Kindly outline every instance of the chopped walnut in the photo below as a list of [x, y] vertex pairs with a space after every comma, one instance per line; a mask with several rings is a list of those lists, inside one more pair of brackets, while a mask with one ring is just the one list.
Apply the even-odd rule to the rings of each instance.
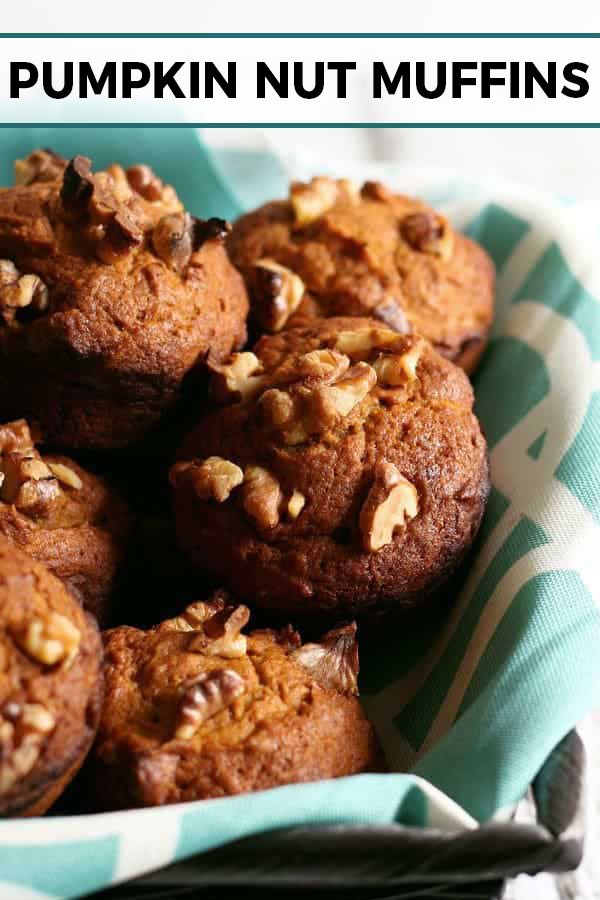
[[144, 234], [142, 229], [133, 216], [125, 208], [114, 213], [111, 219], [106, 225], [102, 236], [96, 245], [96, 254], [105, 263], [112, 264], [129, 255], [129, 253], [142, 243]]
[[48, 462], [48, 467], [56, 478], [64, 485], [78, 491], [83, 488], [83, 481], [73, 469], [62, 463], [54, 462]]
[[392, 351], [397, 347], [404, 344], [403, 336], [397, 332], [387, 328], [370, 327], [366, 328], [362, 327], [356, 330], [349, 330], [340, 332], [335, 339], [335, 348], [341, 352], [347, 354], [353, 361], [366, 360], [370, 358], [379, 351], [384, 350]]
[[387, 299], [372, 310], [373, 317], [380, 320], [391, 329], [401, 334], [409, 334], [412, 330], [412, 326], [407, 316], [401, 307], [398, 301], [394, 299]]
[[371, 181], [366, 181], [361, 188], [361, 196], [365, 199], [372, 200], [378, 202], [388, 202], [393, 200], [394, 196], [393, 192], [381, 182]]
[[0, 455], [14, 451], [22, 452], [28, 450], [33, 450], [34, 446], [34, 440], [27, 422], [24, 418], [0, 425]]
[[393, 463], [380, 463], [376, 469], [374, 481], [361, 510], [359, 522], [365, 549], [369, 552], [375, 552], [392, 542], [396, 530], [405, 526], [407, 522], [418, 514], [419, 506], [418, 492], [414, 485], [405, 478]]
[[229, 706], [246, 691], [244, 680], [237, 672], [231, 669], [221, 669], [203, 673], [185, 686], [178, 708], [174, 738], [184, 740], [189, 740], [194, 736], [201, 725], [216, 714]]
[[[19, 310], [27, 309], [29, 314], [40, 314], [48, 308], [48, 289], [41, 279], [33, 274], [19, 275], [13, 264], [6, 260], [2, 262], [2, 272], [0, 276], [0, 315], [7, 324], [12, 324], [17, 316]], [[8, 281], [16, 273], [16, 280]]]
[[267, 425], [281, 431], [284, 442], [290, 445], [296, 445], [307, 441], [312, 434], [317, 434], [327, 429], [340, 418], [348, 416], [354, 407], [365, 398], [376, 382], [376, 375], [371, 366], [362, 361], [350, 369], [348, 359], [335, 351], [315, 351], [300, 358], [298, 365], [298, 375], [305, 380], [291, 386], [287, 391], [276, 388], [266, 391], [259, 400], [260, 414]]
[[358, 644], [356, 638], [357, 623], [353, 623], [333, 630], [324, 635], [319, 643], [307, 643], [292, 652], [291, 658], [308, 670], [315, 679], [324, 686], [345, 694], [358, 694], [357, 678], [359, 670]]
[[16, 185], [28, 186], [34, 183], [56, 181], [61, 177], [67, 163], [65, 159], [49, 149], [37, 149], [23, 159], [16, 160], [14, 165]]
[[279, 482], [268, 470], [259, 466], [248, 466], [245, 471], [242, 491], [243, 505], [246, 513], [260, 529], [274, 528], [279, 522], [283, 496]]
[[3, 258], [0, 262], [0, 286], [4, 286], [13, 284], [19, 279], [19, 271], [13, 262]]
[[132, 189], [146, 200], [150, 202], [157, 202], [162, 200], [165, 186], [161, 179], [157, 176], [149, 166], [145, 165], [135, 165], [127, 169], [125, 174], [128, 182]]
[[74, 220], [82, 217], [87, 213], [88, 205], [94, 190], [94, 184], [90, 159], [82, 156], [75, 156], [67, 165], [63, 174], [63, 181], [60, 193], [60, 198], [63, 212], [68, 219]]
[[297, 227], [304, 227], [319, 219], [338, 202], [355, 202], [359, 196], [358, 189], [354, 183], [347, 179], [334, 180], [328, 177], [315, 177], [309, 183], [293, 182], [290, 189], [290, 199]]
[[265, 258], [259, 260], [255, 265], [252, 275], [249, 281], [253, 312], [259, 324], [264, 330], [272, 332], [280, 331], [294, 312], [298, 309], [305, 291], [304, 283], [300, 277], [291, 270], [271, 259]]
[[170, 482], [175, 486], [185, 483], [190, 484], [196, 495], [202, 500], [208, 500], [213, 499], [220, 503], [226, 501], [233, 490], [243, 482], [244, 476], [242, 469], [234, 463], [230, 461], [217, 456], [212, 456], [202, 461], [196, 460], [177, 463], [170, 470]]
[[44, 742], [56, 726], [55, 716], [40, 703], [24, 703], [8, 702], [0, 713], [0, 795], [5, 794], [21, 779], [30, 773], [38, 759]]
[[296, 490], [295, 489], [287, 504], [287, 511], [290, 518], [295, 519], [299, 516], [306, 503], [306, 499], [302, 493]]
[[451, 258], [454, 247], [454, 236], [451, 228], [446, 218], [431, 211], [424, 211], [408, 215], [402, 220], [400, 228], [402, 237], [414, 250], [438, 256], [447, 261]]
[[187, 268], [193, 254], [206, 242], [210, 240], [222, 240], [230, 231], [230, 225], [222, 219], [212, 218], [206, 221], [195, 218], [188, 213], [176, 212], [165, 216], [157, 223], [152, 233], [152, 245], [157, 256], [173, 269], [181, 274]]
[[42, 459], [35, 449], [31, 448], [23, 451], [10, 451], [0, 456], [0, 472], [2, 476], [0, 486], [0, 500], [12, 505], [30, 515], [41, 515], [46, 511], [48, 506], [60, 496], [60, 488], [56, 477]]
[[226, 364], [208, 364], [212, 373], [211, 382], [211, 390], [216, 400], [222, 403], [243, 401], [255, 395], [260, 389], [264, 382], [262, 374], [262, 364], [255, 354], [250, 352], [234, 353]]
[[21, 648], [32, 658], [43, 665], [50, 666], [60, 662], [69, 667], [78, 653], [81, 637], [81, 632], [67, 617], [55, 612], [50, 612], [45, 620], [35, 618], [22, 630], [15, 633], [15, 639]]
[[217, 656], [225, 658], [241, 658], [247, 653], [247, 637], [240, 632], [248, 622], [250, 614], [249, 609], [243, 605], [224, 605], [216, 611], [211, 604], [195, 604], [192, 612], [189, 607], [186, 612], [192, 621], [194, 616], [200, 616], [201, 612], [198, 607], [203, 606], [209, 608], [203, 612], [208, 614], [202, 622], [197, 621], [193, 628], [195, 633], [192, 638], [188, 648], [191, 652], [199, 652], [209, 656]]
[[394, 387], [417, 380], [416, 370], [423, 350], [423, 342], [419, 341], [409, 350], [402, 354], [383, 354], [373, 362], [373, 367], [376, 372], [378, 383], [387, 386]]

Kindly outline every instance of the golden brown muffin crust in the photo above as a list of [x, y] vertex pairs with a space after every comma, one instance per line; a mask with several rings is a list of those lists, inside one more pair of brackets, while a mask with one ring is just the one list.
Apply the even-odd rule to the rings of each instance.
[[99, 634], [91, 617], [87, 615], [54, 576], [4, 539], [0, 539], [0, 814], [17, 816], [43, 813], [75, 773], [91, 744], [99, 718], [102, 689], [102, 655]]
[[92, 175], [88, 160], [77, 156], [55, 180], [34, 181], [0, 191], [0, 350], [0, 370], [7, 389], [0, 400], [0, 415], [35, 417], [48, 441], [67, 446], [95, 447], [122, 446], [137, 440], [178, 400], [183, 379], [209, 357], [219, 361], [245, 340], [246, 294], [240, 277], [229, 262], [223, 244], [227, 224], [216, 219], [203, 222], [185, 213], [174, 191], [150, 172], [151, 192], [139, 173], [147, 167], [124, 170], [118, 165]]
[[[274, 201], [238, 219], [227, 243], [233, 261], [248, 280], [254, 318], [262, 329], [272, 331], [301, 323], [307, 316], [375, 316], [397, 331], [413, 330], [427, 337], [442, 354], [472, 372], [484, 348], [493, 315], [494, 270], [490, 259], [481, 247], [451, 228], [446, 219], [416, 199], [394, 193], [381, 184], [367, 182], [360, 192], [346, 181], [315, 177], [309, 184], [292, 184], [289, 201]], [[300, 278], [306, 293], [296, 291], [287, 316], [274, 317], [272, 305], [284, 295], [291, 273]], [[273, 284], [273, 271], [267, 279], [263, 265], [269, 268], [272, 261], [287, 268], [290, 274], [279, 273], [280, 284]]]
[[[219, 368], [217, 385], [234, 401], [206, 417], [186, 439], [171, 474], [180, 543], [199, 568], [218, 573], [239, 596], [258, 605], [309, 614], [332, 613], [339, 616], [374, 608], [404, 608], [422, 603], [428, 591], [453, 568], [470, 545], [479, 526], [490, 486], [486, 444], [473, 410], [473, 391], [465, 374], [417, 336], [395, 334], [375, 320], [355, 318], [333, 318], [261, 338], [254, 353], [235, 357], [227, 375]], [[254, 359], [252, 374], [236, 378], [235, 373], [247, 359]]]
[[324, 643], [303, 645], [294, 629], [253, 631], [247, 637], [240, 633], [248, 618], [247, 608], [228, 606], [222, 600], [191, 605], [182, 616], [144, 632], [125, 626], [106, 633], [107, 691], [102, 720], [88, 775], [97, 786], [101, 804], [110, 807], [152, 805], [223, 796], [295, 782], [350, 774], [366, 769], [375, 759], [377, 742], [355, 696], [358, 661], [354, 625], [325, 636]]
[[111, 595], [119, 568], [124, 556], [129, 529], [129, 516], [124, 503], [100, 478], [86, 471], [70, 458], [54, 454], [40, 454], [27, 424], [23, 419], [0, 426], [0, 533], [51, 570], [101, 623], [107, 621]]

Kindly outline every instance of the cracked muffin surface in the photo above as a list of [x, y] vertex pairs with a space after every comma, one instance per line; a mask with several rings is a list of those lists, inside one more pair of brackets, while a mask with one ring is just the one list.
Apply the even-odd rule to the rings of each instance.
[[245, 277], [251, 300], [251, 315], [259, 330], [274, 332], [316, 316], [373, 316], [397, 331], [414, 330], [429, 339], [441, 354], [454, 361], [468, 372], [473, 372], [484, 350], [492, 320], [494, 304], [494, 266], [485, 251], [473, 241], [453, 229], [446, 219], [419, 200], [394, 193], [380, 183], [366, 182], [360, 191], [350, 180], [319, 177], [306, 184], [292, 183], [288, 200], [271, 202], [239, 218], [227, 242], [231, 258]]
[[0, 816], [41, 815], [47, 810], [77, 772], [92, 742], [99, 718], [102, 693], [102, 649], [98, 630], [93, 620], [68, 593], [62, 583], [41, 566], [0, 536]]
[[25, 417], [38, 424], [46, 441], [60, 446], [90, 448], [121, 447], [137, 442], [180, 400], [183, 382], [203, 371], [206, 358], [219, 361], [244, 342], [247, 295], [241, 278], [229, 261], [223, 243], [228, 226], [220, 219], [201, 220], [186, 213], [175, 192], [143, 164], [125, 170], [116, 164], [94, 174], [86, 157], [76, 157], [68, 163], [47, 151], [38, 151], [16, 165], [17, 186], [0, 190], [0, 376], [5, 387], [0, 398], [0, 417]]
[[228, 605], [226, 595], [218, 594], [209, 601], [192, 604], [179, 616], [146, 631], [123, 626], [104, 634], [107, 688], [98, 736], [85, 774], [98, 803], [105, 808], [147, 806], [225, 796], [296, 782], [341, 776], [365, 770], [375, 762], [378, 750], [374, 734], [357, 700], [358, 654], [354, 623], [328, 633], [319, 643], [302, 644], [299, 634], [290, 627], [278, 631], [264, 630], [242, 633], [250, 615], [247, 607]]
[[102, 479], [88, 472], [71, 459], [60, 455], [38, 452], [30, 428], [24, 419], [0, 424], [0, 533], [40, 562], [64, 582], [74, 596], [103, 624], [108, 620], [111, 597], [119, 569], [124, 557], [130, 526], [130, 518], [125, 504]]
[[421, 605], [430, 591], [456, 566], [472, 542], [480, 524], [489, 490], [488, 448], [473, 410], [473, 391], [466, 375], [417, 335], [399, 335], [372, 319], [331, 318], [262, 338], [251, 353], [240, 353], [214, 371], [213, 393], [223, 406], [204, 418], [184, 442], [170, 474], [179, 541], [199, 570], [215, 572], [243, 601], [300, 614], [337, 617], [391, 608], [405, 610]]

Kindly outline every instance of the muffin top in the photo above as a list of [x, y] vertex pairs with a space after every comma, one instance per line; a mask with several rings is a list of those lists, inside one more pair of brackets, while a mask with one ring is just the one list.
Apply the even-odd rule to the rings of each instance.
[[[374, 739], [354, 696], [357, 692], [358, 654], [353, 623], [326, 635], [319, 644], [304, 644], [293, 629], [255, 631], [246, 636], [242, 631], [250, 616], [247, 607], [230, 605], [222, 592], [209, 601], [191, 604], [181, 616], [164, 622], [146, 632], [124, 626], [105, 633], [107, 695], [95, 750], [97, 760], [124, 770], [108, 783], [128, 785], [130, 802], [147, 805], [235, 793], [286, 782], [346, 773], [365, 765], [374, 751]], [[124, 798], [112, 797], [108, 802], [118, 805]]]
[[165, 184], [144, 164], [125, 169], [116, 164], [93, 174], [89, 158], [78, 156], [68, 162], [47, 151], [38, 151], [16, 164], [17, 186], [0, 190], [0, 347], [13, 354], [23, 350], [37, 359], [57, 346], [63, 356], [51, 358], [51, 365], [69, 363], [69, 354], [95, 362], [100, 358], [106, 378], [111, 371], [152, 373], [166, 384], [180, 380], [188, 369], [206, 354], [218, 359], [244, 340], [247, 303], [243, 287], [228, 261], [223, 242], [228, 226], [222, 219], [199, 220], [185, 211], [173, 188]]
[[91, 738], [93, 717], [90, 709], [97, 707], [102, 682], [101, 671], [102, 652], [98, 632], [92, 621], [56, 578], [43, 567], [0, 537], [0, 812], [5, 815], [17, 813], [37, 799], [76, 759]]
[[213, 392], [226, 405], [205, 418], [184, 442], [172, 473], [179, 534], [184, 546], [199, 564], [217, 569], [241, 595], [267, 605], [302, 610], [341, 606], [356, 610], [380, 600], [401, 604], [421, 595], [424, 588], [440, 577], [471, 541], [481, 519], [489, 484], [486, 444], [472, 410], [474, 393], [464, 372], [440, 356], [427, 341], [415, 335], [401, 335], [368, 318], [331, 318], [262, 338], [251, 353], [238, 354], [226, 365], [215, 368]]
[[317, 177], [309, 183], [292, 183], [289, 200], [272, 202], [238, 219], [228, 240], [231, 257], [246, 278], [250, 290], [252, 314], [262, 330], [276, 331], [306, 316], [372, 315], [399, 332], [414, 330], [429, 339], [443, 355], [458, 360], [465, 352], [469, 343], [486, 339], [493, 313], [494, 268], [486, 253], [475, 243], [454, 230], [443, 216], [418, 200], [392, 192], [380, 183], [368, 182], [359, 190], [351, 181]]
[[22, 419], [0, 425], [0, 525], [5, 535], [17, 537], [21, 529], [48, 531], [93, 525], [123, 535], [127, 532], [128, 516], [124, 504], [106, 485], [101, 479], [86, 471], [70, 458], [61, 455], [40, 453], [28, 423]]

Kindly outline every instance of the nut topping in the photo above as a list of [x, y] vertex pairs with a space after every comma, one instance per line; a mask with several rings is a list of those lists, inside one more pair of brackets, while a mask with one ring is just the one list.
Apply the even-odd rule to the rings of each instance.
[[322, 389], [327, 406], [331, 406], [335, 415], [346, 417], [358, 403], [363, 400], [376, 383], [377, 379], [375, 372], [371, 366], [364, 362], [360, 362], [355, 366], [349, 369], [345, 376], [334, 384], [325, 386]]
[[441, 257], [444, 261], [448, 261], [452, 256], [454, 244], [453, 232], [447, 220], [442, 216], [430, 211], [425, 211], [407, 215], [401, 222], [400, 230], [403, 238], [415, 251], [427, 253]]
[[22, 452], [28, 450], [33, 450], [34, 446], [34, 441], [30, 431], [28, 423], [25, 419], [20, 419], [0, 425], [0, 455], [14, 451]]
[[185, 687], [178, 710], [174, 738], [184, 740], [190, 740], [204, 722], [232, 704], [234, 700], [243, 694], [246, 690], [243, 678], [235, 671], [231, 669], [223, 669], [204, 673]]
[[260, 326], [266, 331], [277, 332], [281, 330], [299, 306], [305, 291], [305, 285], [301, 278], [291, 270], [271, 259], [265, 258], [258, 261], [255, 265], [250, 285], [250, 290], [253, 302], [253, 312]]
[[60, 197], [63, 211], [69, 219], [81, 218], [86, 212], [94, 190], [94, 184], [90, 159], [82, 156], [75, 156], [67, 165], [64, 171]]
[[297, 372], [301, 378], [314, 378], [329, 383], [342, 377], [347, 371], [350, 365], [350, 359], [345, 355], [334, 350], [326, 349], [319, 349], [304, 354], [297, 360]]
[[15, 633], [15, 639], [19, 645], [30, 657], [46, 666], [51, 666], [59, 662], [64, 662], [66, 666], [70, 666], [78, 652], [81, 636], [80, 632], [67, 617], [55, 612], [51, 612], [46, 620], [33, 619], [23, 631]]
[[56, 478], [37, 452], [33, 448], [22, 451], [11, 451], [0, 456], [0, 472], [2, 476], [0, 486], [0, 500], [14, 506], [30, 515], [44, 514], [49, 504], [60, 496], [60, 488]]
[[146, 200], [150, 202], [156, 202], [163, 199], [164, 184], [148, 165], [136, 165], [126, 169], [126, 177], [129, 184], [134, 191], [139, 194]]
[[393, 463], [380, 463], [375, 472], [375, 479], [361, 510], [359, 522], [365, 549], [369, 552], [375, 552], [392, 542], [396, 530], [405, 526], [408, 521], [417, 515], [419, 508], [418, 494], [414, 485], [405, 478]]
[[377, 374], [378, 383], [386, 386], [395, 387], [417, 379], [416, 371], [423, 348], [423, 343], [420, 341], [404, 354], [383, 354], [372, 364]]
[[359, 669], [358, 645], [356, 639], [356, 623], [354, 622], [343, 627], [332, 630], [325, 634], [319, 643], [308, 643], [293, 651], [291, 658], [308, 670], [315, 679], [324, 686], [345, 694], [358, 694], [357, 678]]
[[242, 491], [244, 508], [247, 514], [259, 528], [263, 529], [275, 527], [279, 523], [280, 515], [280, 509], [283, 499], [283, 495], [278, 481], [267, 469], [257, 466], [248, 466], [245, 471]]
[[353, 202], [357, 200], [359, 195], [356, 185], [348, 179], [335, 180], [328, 177], [315, 177], [309, 183], [293, 182], [290, 189], [290, 199], [295, 218], [296, 227], [304, 227], [319, 219], [338, 202]]
[[230, 230], [229, 224], [223, 220], [214, 218], [205, 221], [195, 218], [188, 213], [177, 212], [165, 216], [158, 222], [152, 233], [152, 245], [158, 257], [180, 274], [184, 272], [190, 262], [191, 256], [206, 242], [210, 240], [223, 239]]
[[0, 795], [5, 794], [21, 779], [30, 773], [38, 759], [44, 742], [49, 734], [54, 730], [56, 723], [54, 715], [40, 703], [25, 703], [7, 702], [2, 710], [0, 717]]
[[14, 167], [15, 175], [15, 185], [20, 186], [27, 186], [34, 183], [55, 181], [61, 177], [67, 163], [65, 159], [48, 149], [35, 149], [29, 156], [15, 161]]
[[[193, 621], [194, 617], [206, 616], [202, 622], [197, 622], [193, 629], [195, 633], [192, 638], [188, 648], [192, 652], [199, 652], [209, 656], [217, 656], [230, 659], [243, 657], [247, 650], [247, 637], [240, 632], [248, 622], [250, 615], [249, 609], [243, 605], [224, 605], [216, 610], [213, 604], [194, 604], [192, 613], [189, 607], [187, 611]], [[208, 607], [202, 611], [197, 608], [201, 606]]]
[[299, 516], [306, 503], [306, 499], [302, 493], [296, 490], [295, 489], [287, 504], [287, 511], [290, 518], [295, 519]]
[[177, 463], [170, 469], [170, 481], [175, 486], [187, 482], [201, 500], [208, 500], [213, 499], [220, 503], [226, 501], [233, 490], [243, 482], [244, 476], [241, 468], [232, 462], [217, 456], [212, 456], [201, 462], [197, 460]]
[[260, 388], [265, 379], [258, 373], [262, 373], [262, 363], [252, 352], [233, 353], [228, 363], [222, 365], [210, 364], [209, 366], [212, 372], [211, 389], [216, 400], [223, 403], [243, 401], [253, 396]]
[[63, 484], [76, 490], [81, 490], [83, 487], [83, 483], [80, 477], [74, 470], [62, 463], [52, 462], [48, 462], [48, 467], [56, 478]]
[[335, 343], [336, 349], [350, 356], [353, 361], [364, 360], [381, 350], [393, 350], [404, 343], [403, 336], [397, 332], [386, 328], [371, 327], [354, 330], [342, 331], [337, 335]]
[[0, 315], [7, 324], [12, 324], [17, 316], [19, 310], [27, 309], [35, 314], [43, 312], [48, 308], [48, 289], [41, 279], [33, 274], [29, 274], [20, 276], [14, 264], [7, 260], [2, 260], [0, 264]]

